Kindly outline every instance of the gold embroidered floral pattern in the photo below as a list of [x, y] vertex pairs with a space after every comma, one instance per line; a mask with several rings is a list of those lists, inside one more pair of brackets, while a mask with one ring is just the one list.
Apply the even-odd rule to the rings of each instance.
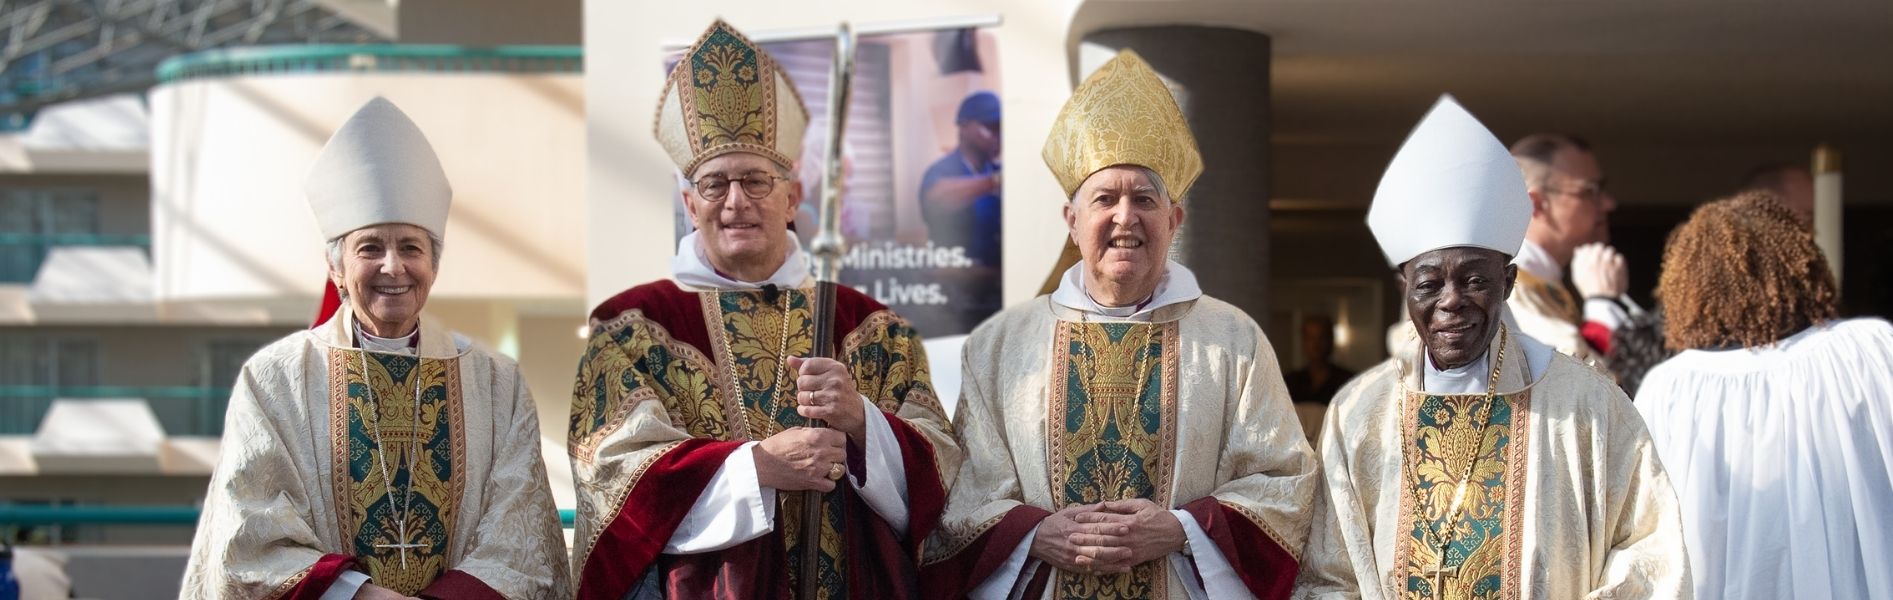
[[641, 311], [633, 310], [594, 329], [580, 364], [569, 425], [569, 451], [577, 460], [590, 461], [600, 441], [621, 426], [638, 402], [653, 398], [661, 401], [674, 424], [694, 437], [730, 439], [725, 410], [712, 383], [714, 370], [706, 357], [689, 345], [674, 340], [664, 328], [646, 318]]
[[1083, 81], [1058, 113], [1041, 153], [1068, 197], [1075, 194], [1080, 184], [1098, 170], [1115, 165], [1139, 165], [1157, 172], [1177, 200], [1183, 198], [1203, 170], [1203, 162], [1184, 115], [1171, 92], [1156, 72], [1132, 50], [1122, 50]]
[[[1065, 376], [1053, 380], [1048, 425], [1053, 493], [1062, 506], [1144, 497], [1162, 506], [1170, 506], [1171, 464], [1175, 457], [1175, 401], [1176, 355], [1177, 331], [1175, 324], [1085, 323], [1061, 323], [1054, 341], [1053, 362]], [[1121, 575], [1089, 575], [1059, 572], [1051, 589], [1056, 598], [1161, 598], [1166, 595], [1168, 576], [1164, 561], [1152, 561]]]
[[[356, 350], [334, 349], [329, 352], [330, 407], [337, 427], [331, 430], [340, 525], [348, 540], [350, 552], [377, 584], [407, 595], [417, 594], [448, 568], [447, 554], [464, 485], [464, 454], [458, 361], [373, 353], [366, 353], [366, 373], [362, 372], [364, 354]], [[419, 421], [415, 420], [417, 379], [419, 394]], [[382, 478], [384, 461], [389, 480]]]
[[737, 143], [764, 144], [765, 129], [764, 112], [773, 109], [774, 82], [760, 79], [759, 51], [726, 29], [714, 29], [703, 41], [696, 52], [687, 56], [695, 95], [697, 148], [704, 148]]
[[[1524, 440], [1527, 428], [1526, 393], [1488, 397], [1482, 394], [1431, 395], [1413, 391], [1405, 399], [1409, 411], [1404, 463], [1402, 486], [1400, 536], [1396, 562], [1404, 571], [1400, 597], [1412, 600], [1443, 598], [1460, 599], [1509, 599], [1518, 597], [1520, 517], [1523, 505]], [[1457, 516], [1451, 516], [1462, 475], [1471, 473]]]
[[920, 334], [912, 325], [892, 312], [884, 310], [875, 313], [858, 326], [844, 341], [841, 353], [851, 367], [857, 389], [882, 409], [897, 414], [903, 406], [913, 404], [944, 417], [945, 412], [930, 384], [929, 365]]

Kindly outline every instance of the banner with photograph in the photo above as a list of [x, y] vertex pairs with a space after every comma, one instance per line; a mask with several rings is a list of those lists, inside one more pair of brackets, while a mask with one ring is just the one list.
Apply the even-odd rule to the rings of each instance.
[[[849, 246], [840, 281], [871, 296], [911, 320], [926, 338], [965, 334], [1001, 308], [1000, 84], [995, 36], [986, 28], [958, 28], [860, 36], [843, 153], [844, 192], [839, 223]], [[761, 43], [786, 71], [805, 103], [812, 119], [795, 172], [805, 193], [795, 228], [805, 249], [814, 235], [827, 134], [828, 90], [835, 41], [822, 38]], [[676, 220], [679, 239], [693, 228], [680, 191]], [[666, 57], [666, 70], [682, 57], [681, 49]]]

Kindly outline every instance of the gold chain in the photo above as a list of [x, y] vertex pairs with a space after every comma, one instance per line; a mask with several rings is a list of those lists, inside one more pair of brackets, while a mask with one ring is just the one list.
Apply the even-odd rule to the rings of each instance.
[[[1408, 468], [1407, 473], [1408, 484], [1414, 497], [1414, 520], [1421, 525], [1424, 537], [1431, 538], [1429, 544], [1440, 548], [1439, 562], [1443, 565], [1445, 558], [1444, 554], [1449, 543], [1457, 540], [1457, 534], [1450, 540], [1441, 534], [1438, 527], [1425, 518], [1417, 473], [1417, 469]], [[1484, 404], [1481, 408], [1485, 412], [1482, 420], [1476, 411], [1471, 420], [1484, 422], [1475, 431], [1482, 437], [1491, 424], [1492, 413], [1491, 408], [1496, 399], [1496, 391], [1510, 334], [1504, 325], [1500, 323], [1499, 346], [1490, 374]], [[1464, 507], [1464, 502], [1472, 475], [1481, 458], [1483, 443], [1474, 445], [1474, 454], [1468, 462], [1458, 483], [1444, 522], [1453, 526], [1446, 528], [1450, 534], [1456, 531], [1456, 524]], [[1407, 447], [1413, 447], [1412, 439], [1407, 439]], [[1435, 589], [1434, 594], [1437, 598], [1443, 591]], [[1428, 360], [1423, 351], [1420, 360]]]
[[[1081, 379], [1081, 385], [1087, 399], [1094, 400], [1093, 391], [1096, 387], [1095, 381], [1101, 369], [1098, 349], [1102, 347], [1102, 343], [1094, 343], [1088, 327], [1088, 315], [1081, 313], [1079, 322], [1073, 324], [1074, 334], [1091, 349], [1092, 356], [1089, 376]], [[1133, 392], [1133, 400], [1141, 399], [1147, 380], [1149, 368], [1148, 362], [1152, 354], [1149, 348], [1157, 328], [1155, 323], [1145, 323], [1146, 336], [1142, 346], [1143, 352], [1134, 363], [1137, 375], [1137, 382]]]
[[[790, 318], [789, 309], [789, 298], [790, 290], [785, 289], [780, 292], [781, 329], [776, 357], [777, 367], [770, 398], [769, 406], [773, 409], [781, 396], [784, 377], [786, 373], [786, 352], [788, 343]], [[732, 336], [726, 325], [722, 329], [722, 343], [725, 354], [732, 362], [736, 359], [730, 340]], [[739, 396], [743, 382], [737, 382]], [[776, 415], [771, 414], [772, 421]]]

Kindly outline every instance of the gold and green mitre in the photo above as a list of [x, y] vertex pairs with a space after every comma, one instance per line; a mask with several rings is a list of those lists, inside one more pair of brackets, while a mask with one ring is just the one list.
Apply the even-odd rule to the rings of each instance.
[[687, 177], [703, 162], [734, 151], [759, 154], [791, 169], [795, 165], [810, 118], [801, 96], [778, 63], [764, 50], [721, 19], [716, 20], [688, 50], [671, 71], [659, 101], [654, 127], [655, 137]]
[[[1042, 158], [1058, 180], [1068, 200], [1089, 176], [1103, 169], [1121, 165], [1141, 166], [1157, 174], [1174, 201], [1180, 202], [1204, 170], [1201, 154], [1181, 109], [1166, 83], [1137, 53], [1126, 48], [1084, 79], [1061, 109], [1042, 150]], [[1070, 240], [1048, 279], [1044, 294], [1057, 287], [1058, 278], [1080, 258], [1076, 248]]]

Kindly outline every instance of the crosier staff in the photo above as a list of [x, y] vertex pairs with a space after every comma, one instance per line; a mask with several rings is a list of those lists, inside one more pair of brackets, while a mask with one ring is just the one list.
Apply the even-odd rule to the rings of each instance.
[[[851, 25], [844, 21], [839, 27], [829, 86], [828, 129], [825, 170], [821, 186], [817, 233], [811, 244], [810, 252], [814, 259], [815, 293], [813, 308], [814, 328], [811, 357], [834, 358], [833, 335], [838, 281], [846, 243], [839, 231], [843, 139], [855, 60], [855, 35]], [[798, 597], [804, 600], [815, 600], [819, 584], [819, 550], [823, 496], [821, 492], [810, 490], [804, 492], [801, 536], [800, 593]], [[808, 427], [825, 427], [823, 420], [810, 418]]]

